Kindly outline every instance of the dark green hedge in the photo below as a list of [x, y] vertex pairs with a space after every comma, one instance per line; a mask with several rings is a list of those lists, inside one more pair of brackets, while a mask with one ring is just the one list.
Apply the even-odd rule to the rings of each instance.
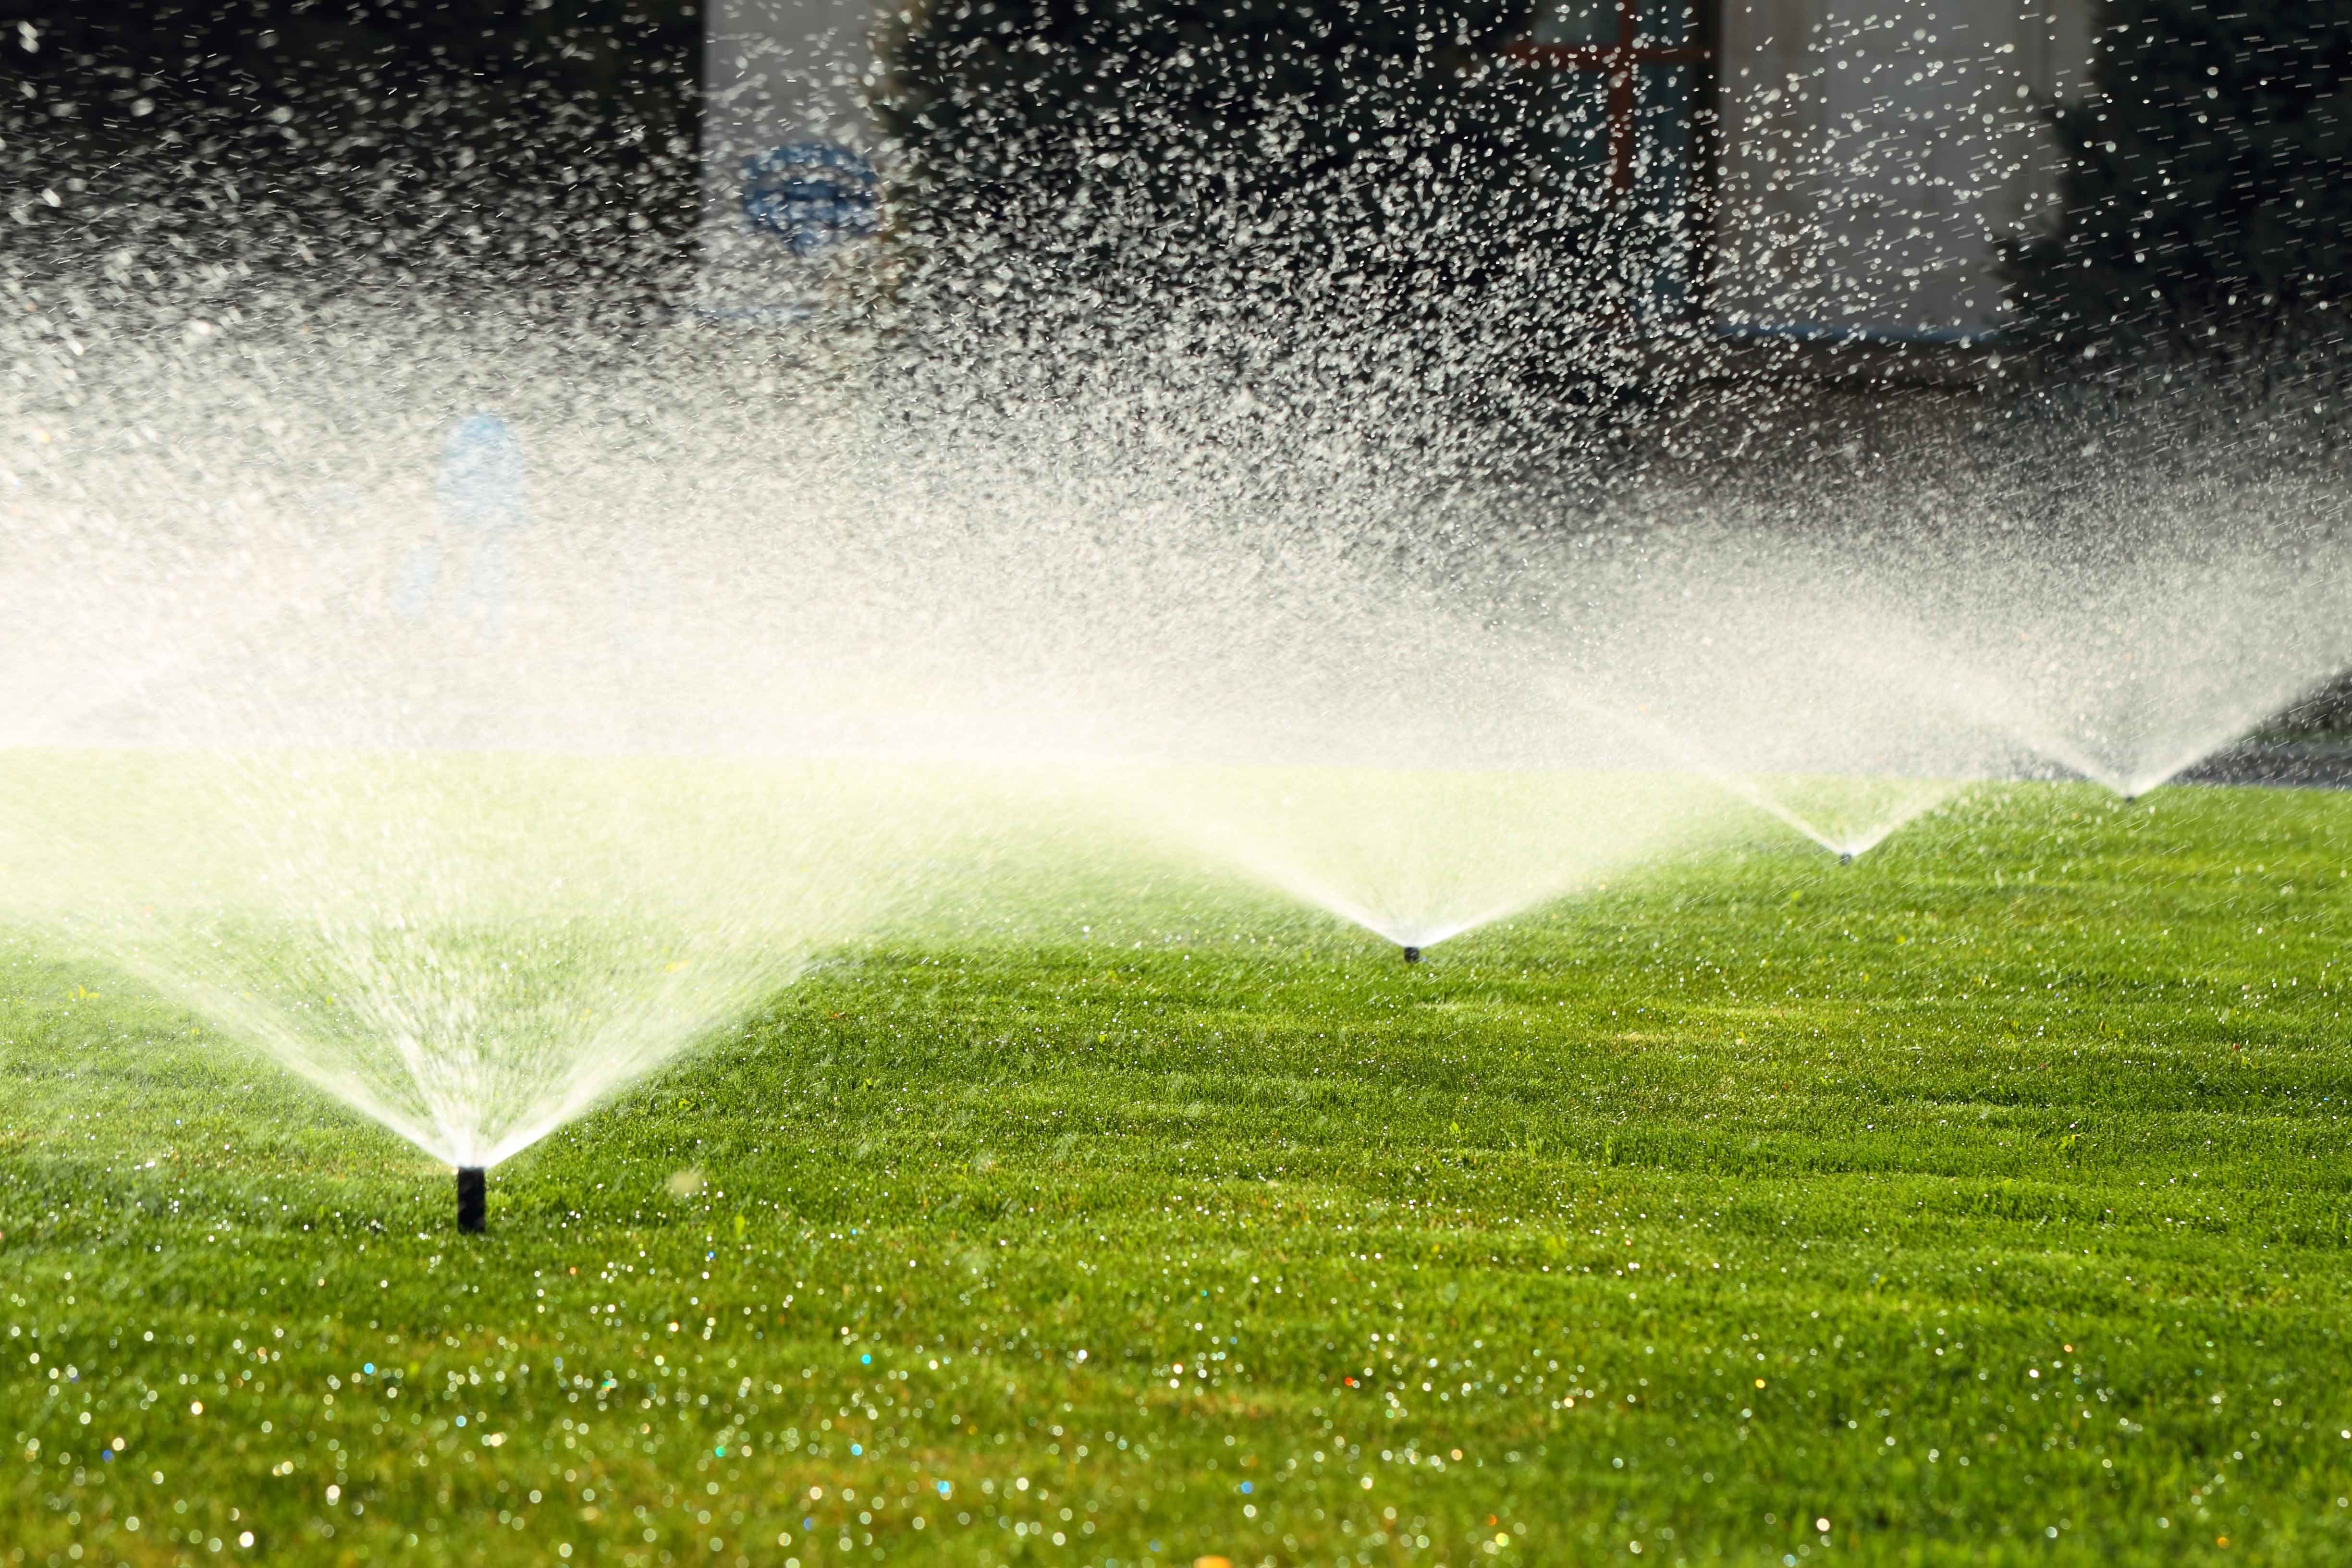
[[694, 0], [106, 0], [106, 4], [0, 0], [0, 171], [18, 191], [53, 191], [57, 205], [37, 199], [9, 225], [18, 254], [154, 241], [259, 263], [328, 251], [459, 275], [547, 282], [619, 272], [645, 276], [677, 258], [694, 219], [701, 15]]
[[2352, 0], [2110, 0], [2089, 97], [2054, 110], [2052, 121], [2068, 156], [2063, 226], [2046, 241], [2023, 247], [2011, 257], [2011, 284], [2030, 337], [2056, 356], [2079, 358], [2105, 345], [2174, 358], [2293, 355], [2337, 346], [2352, 293]]

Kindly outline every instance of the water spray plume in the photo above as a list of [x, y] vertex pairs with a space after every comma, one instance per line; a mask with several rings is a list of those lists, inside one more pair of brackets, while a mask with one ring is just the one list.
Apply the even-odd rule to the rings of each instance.
[[[322, 316], [282, 358], [152, 366], [99, 353], [71, 417], [18, 477], [29, 618], [0, 628], [14, 707], [5, 767], [31, 838], [6, 897], [452, 1165], [494, 1166], [785, 984], [830, 944], [874, 929], [921, 874], [952, 878], [954, 853], [1017, 830], [1008, 812], [945, 826], [974, 771], [1010, 764], [1060, 774], [1108, 832], [1234, 869], [1414, 950], [1738, 836], [1750, 805], [1850, 858], [1975, 780], [2095, 768], [2132, 793], [2326, 677], [2337, 658], [2335, 559], [2315, 544], [2290, 574], [2254, 563], [2188, 572], [2196, 552], [2145, 521], [2136, 555], [2110, 569], [2063, 541], [1964, 550], [1905, 523], [1908, 479], [1890, 468], [1853, 500], [1883, 527], [1853, 537], [1789, 530], [1766, 501], [1659, 479], [1601, 504], [1623, 521], [1579, 548], [1490, 545], [1531, 502], [1507, 487], [1457, 486], [1434, 510], [1423, 475], [1360, 458], [1386, 437], [1239, 408], [1179, 353], [1064, 366], [1100, 396], [1072, 403], [1014, 395], [1036, 367], [982, 363], [964, 382], [929, 363], [900, 400], [879, 364], [808, 403], [790, 450], [761, 442], [742, 414], [775, 363], [687, 332], [620, 354], [617, 383], [509, 344]], [[179, 468], [107, 443], [109, 421], [159, 373], [169, 388], [140, 407], [269, 406], [275, 426], [224, 425], [215, 457], [250, 479], [230, 505], [193, 508]], [[2242, 627], [2265, 602], [2289, 605], [2298, 631], [2260, 653], [2204, 636], [2199, 659], [2141, 658], [2205, 616]], [[522, 389], [498, 416], [428, 416], [415, 399], [461, 409], [492, 366]], [[2113, 625], [2105, 663], [2068, 658], [2087, 584]], [[357, 367], [389, 362], [452, 384], [385, 390]], [[2282, 489], [2257, 521], [2277, 531], [2308, 492]]]
[[[199, 752], [177, 749], [118, 752], [16, 752], [4, 767], [11, 797], [38, 830], [12, 868], [11, 901], [430, 1153], [461, 1168], [495, 1166], [789, 983], [824, 943], [858, 930], [886, 909], [898, 876], [891, 864], [915, 844], [920, 780], [908, 769], [632, 758], [322, 751]], [[728, 852], [745, 843], [761, 847], [757, 859]]]
[[[1174, 155], [1196, 124], [1172, 99], [1061, 139], [1009, 121], [998, 164], [929, 167], [863, 260], [793, 252], [810, 285], [793, 330], [645, 326], [641, 294], [448, 292], [420, 251], [389, 271], [372, 227], [205, 203], [203, 265], [157, 272], [174, 231], [81, 250], [59, 229], [7, 273], [5, 518], [0, 913], [113, 963], [461, 1173], [486, 1172], [754, 1008], [813, 963], [1005, 862], [1051, 802], [1094, 837], [1250, 879], [1420, 955], [1438, 942], [1780, 825], [1848, 862], [1979, 781], [2075, 773], [2137, 797], [2352, 665], [2345, 490], [2322, 463], [2244, 417], [2149, 400], [2086, 457], [2079, 414], [1985, 400], [1981, 417], [1877, 411], [1867, 432], [1839, 429], [1794, 383], [1737, 375], [1704, 317], [1623, 303], [1688, 297], [1682, 265], [1599, 171], [1530, 154], [1522, 79], [1495, 75], [1448, 100], [1494, 116], [1440, 169], [1367, 98], [1343, 106], [1277, 200], [1226, 195], [1279, 139]], [[184, 222], [130, 188], [76, 192], [75, 224]], [[961, 222], [1033, 156], [1061, 161], [1011, 197], [1020, 221]], [[2237, 429], [2166, 458], [2171, 431]], [[1184, 226], [1208, 191], [1226, 227]]]

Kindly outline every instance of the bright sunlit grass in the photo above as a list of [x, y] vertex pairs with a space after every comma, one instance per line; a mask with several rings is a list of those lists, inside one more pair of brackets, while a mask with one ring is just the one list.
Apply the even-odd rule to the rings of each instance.
[[734, 1030], [493, 1173], [489, 1237], [456, 1235], [448, 1172], [103, 969], [19, 939], [1, 979], [0, 1562], [869, 1563], [2342, 1563], [2352, 1551], [2352, 1380], [2345, 1375], [2352, 1220], [2342, 964], [2352, 921], [2352, 797], [2176, 788], [2126, 807], [2091, 789], [2024, 786], [1979, 794], [1915, 823], [1853, 866], [1779, 838], [1630, 880], [1448, 942], [1409, 969], [1388, 944], [1244, 890], [1207, 894], [1142, 868], [1020, 879], [1021, 899], [835, 958]]

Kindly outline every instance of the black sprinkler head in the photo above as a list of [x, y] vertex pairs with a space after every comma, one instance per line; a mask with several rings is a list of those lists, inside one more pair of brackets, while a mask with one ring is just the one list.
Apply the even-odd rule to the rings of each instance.
[[1839, 860], [1842, 865], [1851, 865], [1854, 859], [1854, 854], [1851, 851], [1840, 852]]
[[1416, 945], [1403, 945], [1402, 950], [1403, 961], [1408, 963], [1418, 963], [1422, 959], [1422, 950]]
[[457, 1226], [462, 1233], [483, 1234], [487, 1227], [486, 1173], [482, 1167], [459, 1167], [457, 1172]]

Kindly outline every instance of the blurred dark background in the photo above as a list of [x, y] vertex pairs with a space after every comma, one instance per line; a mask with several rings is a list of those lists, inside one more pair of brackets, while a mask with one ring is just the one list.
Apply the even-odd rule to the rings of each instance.
[[323, 247], [383, 263], [553, 284], [596, 279], [650, 279], [678, 256], [693, 226], [702, 14], [691, 0], [0, 0], [0, 158], [18, 247], [168, 237], [201, 254], [212, 237], [233, 237], [241, 254], [299, 259]]
[[2011, 254], [2011, 294], [2045, 351], [2071, 356], [2101, 345], [2174, 360], [2210, 355], [2276, 359], [2340, 353], [2347, 309], [2352, 307], [2352, 0], [2107, 0], [2105, 32], [2086, 101], [2053, 107], [2051, 121], [2067, 161], [2062, 185], [2065, 224], [2046, 240]]
[[[163, 240], [194, 257], [219, 245], [296, 265], [325, 249], [380, 265], [547, 287], [600, 281], [651, 289], [685, 261], [698, 203], [697, 101], [704, 20], [696, 0], [0, 0], [0, 265], [36, 266], [56, 247]], [[1279, 215], [1371, 170], [1323, 226], [1401, 239], [1364, 259], [1425, 280], [1433, 257], [1592, 243], [1547, 203], [1537, 159], [1515, 130], [1528, 108], [1481, 64], [1527, 23], [1525, 0], [1253, 0], [1225, 7], [1163, 0], [1089, 8], [1072, 0], [959, 1], [913, 7], [899, 19], [880, 115], [906, 142], [931, 212], [1068, 211], [1073, 190], [1173, 223], [1202, 205], [1164, 154], [1192, 146], [1230, 223], [1237, 213], [1298, 251], [1317, 243]], [[2352, 0], [2111, 0], [2093, 100], [2054, 113], [2068, 160], [2065, 226], [2011, 256], [2011, 284], [2033, 335], [2063, 363], [2099, 342], [2171, 357], [2331, 353], [2352, 300]], [[1402, 182], [1416, 193], [1402, 213], [1383, 197]]]

